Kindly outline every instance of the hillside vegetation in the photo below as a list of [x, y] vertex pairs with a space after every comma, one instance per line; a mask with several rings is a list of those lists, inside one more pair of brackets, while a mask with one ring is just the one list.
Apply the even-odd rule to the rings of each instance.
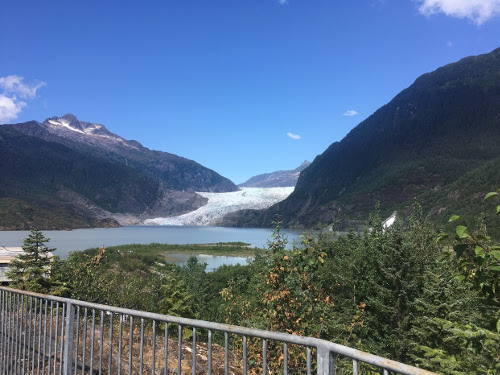
[[[121, 246], [72, 253], [66, 261], [55, 260], [51, 264], [50, 277], [33, 278], [33, 273], [16, 272], [15, 287], [66, 296], [77, 299], [166, 314], [232, 324], [324, 339], [445, 374], [492, 374], [500, 371], [500, 247], [497, 239], [488, 237], [488, 225], [467, 228], [458, 215], [452, 217], [456, 230], [449, 233], [451, 240], [446, 238], [416, 203], [409, 218], [399, 218], [391, 228], [384, 228], [378, 211], [370, 215], [362, 233], [351, 232], [339, 237], [327, 232], [318, 236], [304, 235], [300, 244], [294, 244], [292, 250], [285, 250], [287, 239], [281, 234], [279, 217], [266, 251], [256, 251], [254, 260], [249, 265], [223, 266], [212, 272], [206, 272], [206, 264], [200, 263], [193, 257], [182, 267], [165, 263], [164, 256], [178, 249], [174, 246], [157, 244]], [[249, 373], [262, 373], [262, 342], [248, 342]], [[237, 253], [245, 250], [244, 243], [201, 246], [183, 245], [179, 249]], [[292, 373], [304, 373], [305, 352], [290, 346], [288, 368]], [[268, 374], [283, 365], [282, 347], [270, 344], [267, 353]], [[498, 190], [489, 194], [487, 217], [498, 220]], [[352, 360], [335, 358], [338, 373], [352, 373]], [[372, 374], [370, 366], [363, 366], [360, 372]], [[172, 329], [170, 339], [176, 337], [176, 330]], [[208, 340], [201, 333], [197, 341]]]
[[[460, 204], [461, 198], [477, 193], [465, 210], [473, 217], [481, 210], [480, 197], [500, 184], [500, 48], [488, 54], [466, 58], [420, 77], [410, 86], [352, 130], [343, 140], [334, 143], [301, 173], [293, 194], [278, 205], [286, 226], [311, 227], [322, 223], [339, 222], [341, 228], [357, 227], [379, 201], [383, 217], [395, 211], [407, 211], [415, 198], [434, 215], [443, 221]], [[276, 206], [264, 212], [247, 211], [227, 221], [230, 225], [269, 226], [273, 215], [279, 210]]]
[[[2, 178], [0, 189], [0, 228], [4, 230], [41, 228], [46, 229], [60, 229], [86, 227], [118, 226], [117, 222], [109, 218], [110, 213], [126, 212], [136, 214], [140, 214], [149, 209], [154, 209], [167, 193], [160, 183], [147, 175], [139, 173], [132, 168], [95, 157], [90, 154], [75, 151], [65, 146], [22, 134], [9, 126], [0, 126], [0, 174]], [[199, 197], [201, 201], [196, 207], [203, 205], [203, 198]]]

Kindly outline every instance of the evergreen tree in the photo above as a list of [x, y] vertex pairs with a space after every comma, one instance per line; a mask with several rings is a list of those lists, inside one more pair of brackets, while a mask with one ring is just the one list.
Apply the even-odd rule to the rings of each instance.
[[444, 257], [433, 268], [425, 272], [425, 279], [424, 292], [421, 298], [417, 299], [416, 319], [410, 332], [411, 342], [410, 356], [419, 366], [445, 374], [461, 375], [470, 374], [485, 374], [498, 373], [500, 366], [499, 350], [500, 344], [500, 334], [491, 330], [491, 317], [495, 309], [477, 292], [458, 280], [454, 275], [457, 265]]
[[56, 249], [50, 249], [44, 244], [51, 240], [45, 237], [40, 230], [32, 230], [29, 236], [23, 240], [23, 247], [24, 254], [21, 254], [9, 263], [10, 271], [6, 274], [11, 280], [11, 284], [14, 288], [42, 293], [46, 293], [50, 292], [51, 285], [50, 280], [51, 259], [49, 253]]

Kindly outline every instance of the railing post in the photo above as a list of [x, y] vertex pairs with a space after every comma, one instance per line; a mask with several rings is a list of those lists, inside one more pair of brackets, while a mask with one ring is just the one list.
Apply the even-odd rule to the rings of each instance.
[[63, 362], [64, 370], [63, 375], [71, 375], [73, 366], [74, 329], [75, 309], [71, 299], [66, 302], [66, 320], [65, 329], [64, 352], [64, 357]]
[[335, 375], [334, 360], [333, 356], [329, 349], [322, 346], [317, 346], [317, 375]]

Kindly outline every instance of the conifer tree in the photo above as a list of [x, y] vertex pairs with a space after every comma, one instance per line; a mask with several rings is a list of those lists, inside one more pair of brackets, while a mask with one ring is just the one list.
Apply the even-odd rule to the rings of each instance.
[[32, 230], [28, 237], [23, 240], [23, 249], [24, 253], [15, 258], [9, 265], [10, 271], [6, 274], [11, 280], [11, 284], [14, 288], [42, 293], [49, 292], [50, 288], [50, 281], [49, 279], [51, 260], [49, 253], [56, 249], [49, 249], [45, 244], [51, 240], [45, 237], [41, 231], [37, 230]]

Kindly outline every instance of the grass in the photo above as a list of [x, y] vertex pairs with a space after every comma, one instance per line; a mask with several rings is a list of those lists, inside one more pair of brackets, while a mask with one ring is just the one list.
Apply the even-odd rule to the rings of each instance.
[[[194, 255], [203, 254], [229, 256], [254, 257], [257, 251], [262, 253], [263, 249], [252, 247], [248, 243], [238, 242], [223, 242], [219, 243], [199, 244], [185, 244], [187, 245], [154, 243], [148, 244], [130, 244], [106, 247], [104, 263], [109, 265], [118, 263], [123, 270], [130, 270], [139, 268], [145, 270], [149, 269], [154, 264], [173, 260], [168, 254], [181, 253], [186, 253]], [[81, 258], [85, 255], [92, 257], [101, 249], [97, 248], [93, 248], [78, 252], [73, 252], [77, 258]]]
[[225, 243], [205, 244], [188, 244], [184, 245], [174, 244], [166, 244], [154, 243], [143, 245], [145, 244], [132, 244], [109, 247], [107, 250], [116, 251], [123, 253], [133, 253], [145, 256], [160, 256], [164, 257], [171, 253], [190, 253], [194, 255], [201, 254], [227, 255], [232, 256], [254, 256], [257, 248], [252, 248], [249, 244], [241, 242], [223, 242]]

